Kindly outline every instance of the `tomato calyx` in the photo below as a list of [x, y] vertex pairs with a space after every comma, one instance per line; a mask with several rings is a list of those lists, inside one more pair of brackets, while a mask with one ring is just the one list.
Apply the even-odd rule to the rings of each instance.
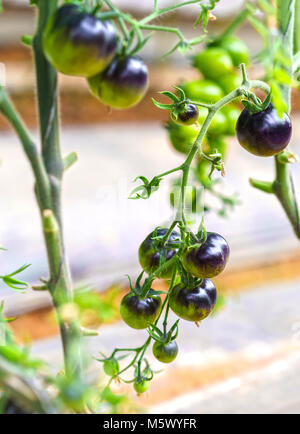
[[179, 318], [172, 326], [168, 332], [164, 330], [165, 331], [161, 331], [155, 324], [151, 324], [148, 328], [147, 330], [149, 334], [155, 341], [163, 344], [167, 344], [173, 341], [177, 338], [179, 330], [178, 328]]
[[242, 101], [241, 101], [245, 108], [249, 110], [251, 114], [255, 113], [258, 113], [265, 110], [270, 106], [271, 102], [271, 92], [268, 94], [264, 101], [263, 101], [252, 92], [244, 91], [244, 96], [248, 99], [242, 99]]
[[144, 270], [143, 270], [138, 277], [134, 286], [133, 287], [131, 279], [129, 275], [126, 275], [129, 281], [130, 290], [129, 294], [133, 294], [139, 297], [140, 300], [147, 298], [149, 296], [164, 294], [166, 294], [166, 291], [161, 291], [154, 290], [151, 286], [155, 277], [151, 275], [145, 279], [143, 284], [141, 284], [141, 280], [143, 276], [144, 272]]
[[152, 98], [152, 100], [155, 106], [161, 109], [170, 111], [170, 116], [173, 122], [179, 125], [184, 126], [189, 126], [194, 124], [198, 124], [199, 110], [197, 104], [193, 103], [186, 97], [185, 92], [181, 87], [174, 86], [180, 96], [178, 96], [169, 91], [164, 91], [159, 93], [169, 98], [173, 102], [170, 104], [164, 104], [159, 102]]

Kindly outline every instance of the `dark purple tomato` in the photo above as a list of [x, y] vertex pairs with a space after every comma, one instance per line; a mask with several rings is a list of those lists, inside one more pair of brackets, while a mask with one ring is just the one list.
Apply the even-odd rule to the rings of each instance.
[[170, 363], [176, 359], [178, 352], [178, 346], [175, 340], [168, 343], [165, 343], [156, 341], [153, 346], [152, 350], [154, 355], [156, 359], [163, 363]]
[[140, 58], [132, 56], [127, 57], [116, 57], [106, 70], [102, 73], [88, 79], [90, 89], [93, 95], [103, 103], [111, 107], [118, 109], [124, 109], [129, 108], [137, 104], [144, 96], [148, 87], [148, 69], [144, 62]]
[[[165, 260], [166, 262], [173, 258], [177, 254], [179, 246], [180, 240], [180, 236], [177, 231], [172, 231], [169, 238], [168, 243], [172, 243], [174, 245], [168, 248], [164, 247], [161, 242], [153, 239], [154, 233], [155, 232], [151, 232], [142, 243], [139, 248], [139, 261], [143, 269], [149, 274], [156, 271], [161, 265], [161, 261]], [[174, 269], [174, 264], [166, 265], [158, 277], [167, 279], [171, 277]], [[156, 236], [163, 236], [167, 233], [168, 229], [164, 228], [156, 230]]]
[[122, 299], [120, 307], [120, 313], [122, 318], [126, 324], [135, 329], [144, 329], [154, 322], [158, 315], [161, 304], [161, 299], [159, 295], [148, 295], [147, 297], [143, 298], [140, 297], [131, 292]]
[[198, 121], [199, 115], [199, 111], [197, 106], [193, 104], [186, 104], [186, 106], [184, 110], [179, 113], [177, 118], [176, 119], [174, 115], [171, 115], [172, 120], [179, 125], [184, 126], [189, 126], [194, 124]]
[[244, 109], [237, 121], [236, 130], [238, 140], [242, 147], [252, 154], [265, 157], [275, 155], [281, 152], [288, 144], [290, 140], [292, 132], [292, 126], [289, 116], [285, 113], [280, 118], [275, 108], [270, 104], [267, 109], [257, 113], [251, 113], [248, 109]]
[[207, 232], [207, 238], [204, 244], [190, 247], [184, 250], [182, 254], [182, 264], [186, 271], [192, 275], [199, 278], [210, 278], [218, 275], [224, 270], [229, 256], [230, 250], [226, 240], [219, 234], [211, 232]]
[[201, 321], [207, 317], [216, 305], [217, 297], [217, 291], [212, 281], [208, 279], [204, 279], [201, 284], [191, 289], [187, 288], [182, 284], [175, 286], [172, 290], [169, 299], [169, 304], [172, 311], [181, 318], [188, 321], [196, 322]]
[[84, 12], [80, 6], [73, 4], [67, 4], [59, 8], [50, 18], [45, 30], [43, 41], [44, 52], [49, 61], [53, 64], [55, 68], [65, 74], [69, 75], [89, 77], [103, 71], [110, 63], [115, 55], [118, 44], [118, 39], [116, 31], [113, 25], [108, 21], [102, 21], [93, 15]]

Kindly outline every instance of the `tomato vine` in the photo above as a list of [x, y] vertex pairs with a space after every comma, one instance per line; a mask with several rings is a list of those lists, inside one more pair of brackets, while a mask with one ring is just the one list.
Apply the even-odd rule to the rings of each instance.
[[[94, 96], [104, 103], [120, 109], [137, 104], [146, 93], [148, 82], [148, 69], [144, 62], [137, 56], [155, 32], [173, 33], [179, 39], [163, 58], [178, 50], [185, 53], [204, 41], [207, 47], [192, 60], [207, 80], [205, 85], [214, 87], [211, 81], [218, 75], [224, 75], [240, 64], [241, 77], [233, 76], [231, 81], [222, 84], [226, 91], [211, 101], [190, 97], [191, 88], [183, 83], [175, 87], [175, 93], [163, 90], [162, 94], [170, 99], [170, 104], [153, 101], [157, 108], [170, 111], [170, 128], [175, 125], [192, 128], [184, 162], [175, 168], [168, 169], [149, 180], [142, 174], [135, 179], [141, 183], [131, 192], [130, 199], [148, 199], [159, 187], [164, 178], [178, 172], [180, 193], [175, 218], [167, 228], [156, 227], [140, 245], [139, 258], [143, 270], [122, 301], [120, 310], [123, 320], [134, 329], [147, 329], [148, 335], [143, 345], [135, 348], [115, 348], [111, 354], [98, 359], [104, 366], [104, 370], [109, 377], [108, 388], [114, 379], [132, 383], [138, 393], [146, 392], [155, 373], [146, 358], [146, 351], [153, 342], [153, 355], [165, 364], [175, 359], [178, 351], [176, 340], [179, 329], [179, 319], [169, 326], [170, 309], [181, 319], [198, 323], [210, 314], [216, 305], [217, 291], [211, 279], [224, 270], [229, 254], [229, 246], [221, 235], [206, 231], [203, 212], [199, 217], [200, 223], [196, 234], [192, 231], [186, 214], [187, 188], [192, 165], [196, 158], [210, 167], [209, 180], [214, 169], [225, 175], [223, 152], [216, 149], [205, 149], [204, 141], [213, 129], [213, 123], [224, 108], [235, 101], [241, 101], [245, 108], [243, 112], [247, 119], [256, 115], [265, 116], [271, 111], [273, 115], [270, 128], [282, 128], [282, 114], [290, 109], [290, 88], [299, 70], [299, 28], [296, 13], [299, 9], [299, 0], [277, 0], [277, 8], [265, 1], [259, 0], [255, 6], [249, 3], [221, 35], [208, 38], [206, 28], [209, 20], [215, 18], [212, 12], [218, 0], [188, 0], [161, 9], [158, 0], [154, 0], [153, 11], [148, 16], [138, 19], [118, 9], [111, 0], [71, 0], [65, 1], [31, 0], [30, 4], [37, 8], [38, 18], [35, 36], [24, 36], [22, 41], [32, 48], [35, 60], [40, 134], [40, 147], [35, 143], [4, 88], [0, 86], [0, 111], [14, 129], [21, 142], [34, 174], [36, 199], [40, 210], [49, 266], [49, 279], [41, 279], [42, 284], [33, 289], [49, 291], [57, 314], [63, 347], [65, 369], [63, 375], [43, 380], [56, 388], [57, 393], [54, 407], [49, 404], [50, 397], [44, 395], [25, 403], [36, 411], [53, 412], [65, 405], [77, 412], [85, 412], [92, 392], [84, 377], [84, 358], [82, 352], [82, 337], [94, 334], [81, 327], [74, 306], [73, 286], [64, 245], [63, 228], [61, 213], [61, 191], [64, 173], [77, 161], [77, 155], [72, 153], [63, 158], [59, 138], [58, 92], [57, 71], [85, 77]], [[286, 148], [287, 142], [280, 137], [279, 154], [269, 149], [267, 155], [275, 155], [276, 173], [274, 183], [251, 179], [253, 187], [276, 196], [287, 214], [296, 234], [300, 239], [300, 229], [298, 209], [288, 165], [296, 160], [296, 155]], [[248, 20], [262, 36], [265, 46], [259, 56], [264, 59], [265, 77], [261, 80], [249, 80], [246, 71], [247, 53], [233, 53], [226, 45], [233, 33], [244, 20]], [[179, 28], [161, 25], [157, 19], [169, 13], [195, 4], [201, 9], [195, 20], [195, 26], [202, 22], [203, 34], [188, 41]], [[16, 373], [28, 385], [38, 364], [16, 349], [16, 345], [12, 342], [11, 354], [0, 354], [0, 372], [6, 357], [9, 361], [7, 370], [10, 375], [15, 375], [15, 361], [32, 370], [22, 369]], [[169, 279], [169, 288], [167, 292], [152, 289], [153, 280], [162, 277]], [[202, 186], [213, 193], [224, 203], [235, 203], [234, 199], [226, 197], [202, 181]], [[15, 388], [8, 390], [11, 396], [26, 401], [25, 391]], [[277, 18], [276, 30], [267, 28], [270, 16]], [[215, 71], [209, 71], [206, 64], [207, 58], [215, 60]], [[263, 91], [266, 97], [263, 101], [253, 92], [254, 88]], [[264, 18], [261, 22], [254, 13], [258, 9], [262, 9]], [[11, 274], [0, 278], [7, 278], [11, 285], [18, 285]], [[123, 379], [123, 374], [133, 368], [132, 379]], [[119, 362], [128, 357], [129, 361], [123, 368]], [[89, 34], [87, 23], [96, 31]], [[103, 396], [106, 400], [109, 393], [106, 387]], [[204, 108], [205, 113], [200, 123], [200, 113]], [[234, 40], [241, 50], [242, 41]], [[127, 83], [124, 72], [132, 78]], [[238, 134], [241, 145], [247, 147]], [[4, 374], [2, 382], [7, 387]], [[102, 50], [99, 56], [99, 40]], [[163, 318], [162, 327], [158, 322]]]

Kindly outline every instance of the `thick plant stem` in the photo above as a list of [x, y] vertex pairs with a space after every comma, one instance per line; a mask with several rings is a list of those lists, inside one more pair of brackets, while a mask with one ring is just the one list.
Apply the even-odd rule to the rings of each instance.
[[44, 54], [42, 46], [43, 33], [48, 20], [51, 15], [56, 9], [58, 2], [57, 0], [39, 0], [38, 7], [38, 19], [37, 30], [33, 41], [33, 45], [36, 68], [38, 108], [39, 112], [41, 142], [43, 159], [50, 179], [53, 201], [52, 208], [57, 219], [61, 225], [60, 197], [61, 193], [60, 183], [63, 175], [64, 165], [60, 150], [59, 135], [57, 76], [57, 72], [47, 60]]
[[61, 185], [64, 169], [64, 163], [61, 153], [59, 139], [58, 101], [57, 72], [47, 60], [44, 54], [42, 46], [43, 33], [48, 20], [57, 7], [59, 1], [40, 0], [38, 4], [38, 23], [33, 45], [35, 59], [37, 82], [37, 90], [42, 156], [51, 188], [51, 204], [47, 209], [41, 208], [42, 219], [50, 272], [49, 289], [52, 296], [59, 323], [63, 347], [66, 373], [80, 375], [81, 369], [80, 338], [80, 330], [75, 318], [70, 321], [65, 320], [61, 313], [64, 306], [73, 302], [73, 293], [72, 284], [68, 262], [64, 250], [61, 215]]
[[[297, 237], [300, 239], [300, 235], [299, 212], [294, 190], [293, 182], [288, 164], [284, 163], [280, 160], [280, 156], [275, 156], [275, 163], [276, 177], [273, 185], [274, 193], [280, 202], [292, 226]], [[285, 56], [290, 59], [291, 63], [287, 74], [292, 75], [292, 61], [294, 53], [294, 32], [295, 16], [297, 3], [293, 0], [277, 0], [277, 8], [278, 12], [277, 17], [279, 31], [281, 32]], [[282, 86], [283, 94], [287, 105], [290, 111], [291, 90], [289, 86]]]
[[297, 203], [295, 197], [295, 193], [292, 179], [289, 171], [288, 164], [282, 164], [276, 157], [275, 161], [276, 169], [276, 178], [273, 184], [273, 189], [274, 193], [277, 197], [286, 213], [286, 214], [290, 221], [295, 233], [298, 238], [300, 238], [300, 232], [299, 215]]
[[298, 53], [300, 50], [300, 0], [296, 0], [295, 9], [294, 29], [294, 54]]

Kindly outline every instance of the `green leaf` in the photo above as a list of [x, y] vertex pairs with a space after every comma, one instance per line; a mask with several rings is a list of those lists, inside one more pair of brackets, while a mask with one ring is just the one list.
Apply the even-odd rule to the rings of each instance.
[[32, 264], [24, 264], [24, 265], [20, 267], [20, 268], [13, 272], [7, 275], [7, 277], [10, 277], [20, 273], [29, 267]]
[[175, 103], [179, 101], [179, 99], [176, 95], [171, 92], [167, 91], [163, 91], [159, 93], [166, 96], [169, 98]]
[[2, 279], [5, 284], [12, 289], [17, 292], [23, 292], [24, 290], [29, 288], [28, 282], [27, 284], [26, 282], [16, 279], [12, 278], [8, 276], [3, 276]]
[[158, 102], [153, 98], [152, 97], [152, 101], [155, 106], [161, 109], [166, 110], [171, 110], [173, 108], [173, 104], [163, 104]]

